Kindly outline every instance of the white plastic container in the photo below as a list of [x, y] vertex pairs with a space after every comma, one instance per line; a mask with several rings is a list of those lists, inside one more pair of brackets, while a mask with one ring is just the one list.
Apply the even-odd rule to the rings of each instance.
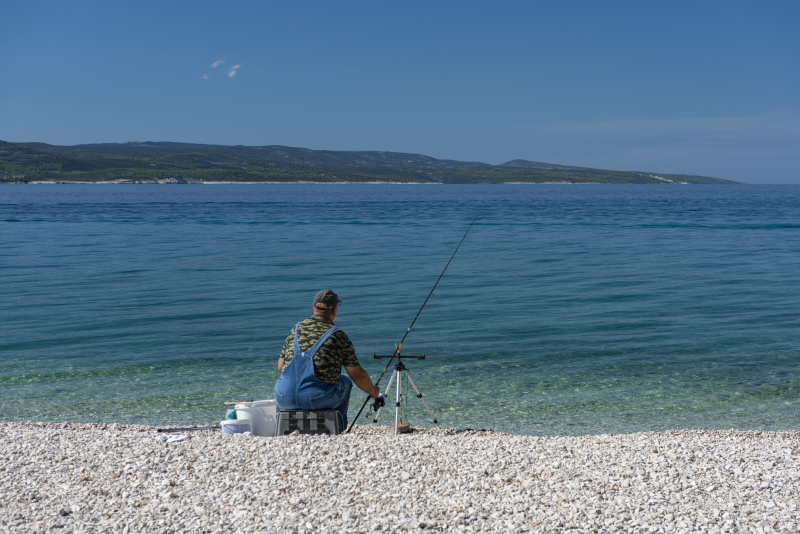
[[277, 416], [278, 408], [276, 400], [261, 400], [258, 401], [235, 404], [237, 419], [246, 419], [250, 421], [251, 426], [250, 431], [252, 435], [258, 436], [275, 437], [277, 426]]
[[249, 420], [245, 419], [237, 419], [235, 420], [229, 420], [221, 421], [221, 428], [223, 433], [232, 434], [242, 434], [245, 432], [251, 432], [251, 425]]

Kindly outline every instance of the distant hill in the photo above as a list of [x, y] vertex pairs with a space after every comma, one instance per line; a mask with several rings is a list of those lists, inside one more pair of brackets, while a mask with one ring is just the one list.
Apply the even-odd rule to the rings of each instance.
[[698, 176], [671, 175], [648, 172], [614, 171], [550, 164], [516, 159], [500, 165], [439, 159], [419, 154], [372, 151], [330, 151], [272, 145], [268, 146], [234, 146], [193, 144], [169, 142], [132, 142], [117, 144], [95, 144], [60, 146], [41, 143], [12, 143], [0, 141], [0, 183], [61, 182], [168, 183], [261, 182], [315, 182], [320, 183], [343, 182], [436, 183], [701, 183], [737, 183], [727, 180]]
[[587, 169], [583, 167], [568, 166], [538, 162], [531, 161], [520, 159], [516, 159], [499, 165], [505, 167], [527, 168], [544, 169]]
[[343, 168], [354, 167], [409, 167], [435, 169], [443, 169], [486, 166], [489, 164], [478, 162], [464, 162], [449, 160], [439, 160], [425, 155], [391, 152], [365, 151], [336, 151], [314, 150], [276, 145], [262, 146], [249, 146], [237, 145], [233, 146], [194, 144], [167, 142], [129, 142], [120, 144], [99, 144], [77, 145], [73, 147], [57, 147], [90, 150], [95, 152], [146, 156], [160, 153], [173, 154], [196, 152], [227, 155], [287, 162], [300, 165]]

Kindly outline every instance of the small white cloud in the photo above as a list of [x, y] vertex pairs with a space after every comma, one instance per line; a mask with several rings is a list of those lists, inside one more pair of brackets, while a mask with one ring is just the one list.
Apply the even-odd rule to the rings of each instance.
[[225, 61], [223, 60], [217, 60], [219, 61], [215, 61], [211, 66], [211, 68], [215, 68], [221, 64], [225, 63]]
[[203, 77], [203, 79], [207, 80], [209, 79], [207, 74], [206, 73]]
[[241, 67], [241, 64], [237, 64], [233, 66], [232, 66], [230, 70], [226, 73], [229, 77], [233, 77], [237, 74], [237, 70]]

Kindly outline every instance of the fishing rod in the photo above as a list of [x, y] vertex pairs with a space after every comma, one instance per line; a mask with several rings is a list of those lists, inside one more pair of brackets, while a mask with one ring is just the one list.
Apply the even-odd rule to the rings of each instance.
[[[473, 225], [479, 214], [477, 214], [471, 223], [442, 272], [419, 310], [413, 320], [399, 344], [395, 345], [396, 349], [387, 363], [386, 366], [375, 384], [377, 387], [393, 360], [398, 354], [403, 343], [408, 335], [412, 330], [415, 323], [434, 291], [466, 237]], [[348, 429], [345, 433], [350, 433], [358, 418], [361, 414], [371, 398], [369, 394], [364, 403]]]
[[219, 429], [222, 427], [218, 425], [217, 426], [197, 427], [177, 428], [157, 429], [157, 432], [161, 433], [164, 432], [190, 431], [208, 430]]

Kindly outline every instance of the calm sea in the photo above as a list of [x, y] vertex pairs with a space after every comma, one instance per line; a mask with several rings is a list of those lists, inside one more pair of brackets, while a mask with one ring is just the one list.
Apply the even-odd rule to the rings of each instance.
[[[426, 353], [425, 362], [408, 361], [410, 373], [442, 425], [533, 434], [580, 434], [683, 428], [800, 429], [800, 186], [396, 185], [261, 185], [5, 185], [0, 188], [0, 419], [165, 424], [217, 423], [224, 418], [226, 400], [272, 398], [278, 353], [291, 326], [309, 315], [314, 293], [332, 287], [344, 300], [337, 323], [352, 339], [364, 367], [376, 378], [386, 363], [371, 359], [373, 353], [392, 353], [475, 214], [479, 218], [402, 348], [409, 354]], [[427, 425], [429, 419], [416, 398], [409, 396], [408, 415], [413, 425]], [[350, 411], [352, 419], [365, 396], [354, 392]]]

